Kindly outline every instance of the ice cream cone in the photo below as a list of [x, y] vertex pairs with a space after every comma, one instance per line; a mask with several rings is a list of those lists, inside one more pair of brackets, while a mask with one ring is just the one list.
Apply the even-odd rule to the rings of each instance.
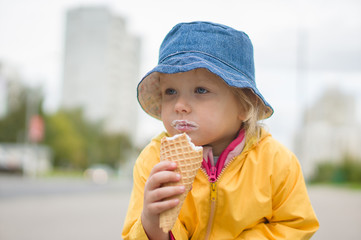
[[174, 225], [179, 214], [180, 210], [187, 195], [190, 190], [197, 172], [201, 165], [203, 158], [203, 147], [197, 147], [192, 143], [190, 138], [187, 134], [183, 133], [184, 134], [179, 134], [172, 137], [165, 137], [161, 140], [160, 159], [162, 161], [172, 161], [177, 163], [177, 169], [174, 171], [178, 173], [182, 176], [180, 181], [175, 183], [168, 183], [164, 185], [169, 186], [183, 185], [185, 188], [185, 192], [182, 194], [175, 197], [179, 199], [180, 203], [175, 207], [164, 212], [160, 213], [160, 228], [162, 228], [164, 232], [169, 232]]

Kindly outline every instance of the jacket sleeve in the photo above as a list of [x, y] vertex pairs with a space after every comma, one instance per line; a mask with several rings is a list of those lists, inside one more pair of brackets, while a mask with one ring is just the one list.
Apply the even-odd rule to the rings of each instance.
[[155, 156], [159, 156], [159, 151], [152, 142], [142, 151], [135, 163], [133, 170], [133, 187], [126, 216], [122, 234], [122, 238], [125, 240], [140, 239], [148, 239], [141, 222], [141, 214], [143, 207], [143, 199], [145, 182], [149, 176], [150, 172], [153, 167], [160, 159]]
[[285, 155], [281, 154], [287, 161], [278, 162], [279, 155], [275, 156], [275, 160], [273, 167], [272, 175], [270, 178], [272, 189], [272, 216], [267, 219], [265, 223], [260, 223], [242, 233], [239, 239], [275, 239], [279, 240], [284, 239], [291, 239], [295, 240], [300, 239], [310, 239], [319, 227], [319, 224], [310, 202], [299, 162], [293, 154], [289, 152]]

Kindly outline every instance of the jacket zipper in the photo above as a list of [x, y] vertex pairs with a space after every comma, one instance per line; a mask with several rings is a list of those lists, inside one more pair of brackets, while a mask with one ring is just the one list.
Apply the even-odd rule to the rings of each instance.
[[211, 195], [210, 193], [211, 201], [211, 207], [210, 214], [207, 225], [206, 237], [204, 238], [207, 240], [209, 239], [213, 223], [215, 212], [217, 196], [217, 182], [216, 184], [217, 179], [216, 174], [217, 170], [215, 166], [212, 166], [210, 170], [209, 179], [209, 180], [211, 184]]
[[223, 167], [222, 171], [221, 171], [216, 179], [217, 182], [219, 178], [220, 179], [223, 174], [225, 170], [226, 169], [227, 169], [229, 165], [233, 162], [236, 157], [234, 157]]
[[215, 166], [212, 166], [210, 170], [210, 174], [208, 176], [208, 173], [202, 167], [202, 170], [208, 177], [210, 183], [211, 183], [210, 187], [212, 188], [210, 190], [211, 207], [209, 219], [207, 225], [206, 237], [204, 238], [207, 240], [210, 238], [210, 234], [213, 226], [214, 216], [215, 218], [215, 213], [217, 198], [217, 182], [225, 170], [235, 158], [234, 156], [225, 166], [224, 166], [221, 172], [218, 176], [217, 178], [216, 174], [217, 170]]

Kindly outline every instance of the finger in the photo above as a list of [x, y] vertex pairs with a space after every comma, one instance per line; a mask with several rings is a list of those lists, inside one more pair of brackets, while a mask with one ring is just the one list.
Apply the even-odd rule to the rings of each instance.
[[[151, 190], [160, 187], [162, 183], [170, 181], [177, 181], [181, 178], [180, 177], [179, 175], [173, 175], [169, 173], [171, 170], [171, 172], [175, 170], [177, 168], [177, 164], [175, 162], [167, 161], [162, 161], [157, 164], [153, 167], [151, 171], [145, 187], [150, 189]], [[163, 173], [162, 175], [158, 176], [157, 175], [158, 173]], [[164, 174], [165, 171], [168, 171], [168, 173]], [[156, 175], [155, 178], [154, 179], [154, 175]]]
[[155, 202], [151, 204], [149, 204], [148, 208], [149, 212], [155, 215], [157, 215], [169, 209], [176, 207], [179, 203], [180, 202], [178, 198], [172, 198], [174, 199], [170, 199], [158, 202]]
[[160, 171], [162, 172], [158, 172], [150, 176], [147, 181], [145, 186], [147, 190], [151, 191], [155, 189], [160, 188], [164, 183], [173, 182], [177, 182], [181, 179], [181, 175], [178, 173], [171, 171]]
[[169, 199], [176, 196], [181, 194], [185, 192], [185, 187], [183, 186], [169, 186], [165, 187], [162, 187], [154, 190], [150, 192], [149, 193], [146, 200], [144, 200], [150, 203], [156, 202], [163, 201], [166, 199]]
[[161, 161], [153, 167], [150, 173], [150, 176], [158, 172], [165, 171], [172, 171], [176, 169], [177, 168], [177, 164], [175, 162], [167, 161]]

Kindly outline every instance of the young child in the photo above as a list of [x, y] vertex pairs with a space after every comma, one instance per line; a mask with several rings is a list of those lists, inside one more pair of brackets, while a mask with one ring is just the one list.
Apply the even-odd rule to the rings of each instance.
[[[167, 132], [153, 139], [140, 155], [134, 166], [134, 185], [122, 235], [123, 239], [196, 239], [293, 239], [309, 239], [317, 229], [319, 225], [309, 199], [299, 162], [293, 154], [276, 140], [258, 124], [258, 121], [270, 117], [274, 111], [257, 89], [255, 81], [252, 43], [246, 34], [223, 25], [206, 22], [179, 23], [166, 36], [160, 48], [159, 64], [143, 78], [138, 87], [138, 99], [143, 109], [152, 116], [162, 121]], [[165, 187], [163, 183], [180, 181], [181, 176], [175, 173], [176, 164], [166, 161], [160, 163], [160, 138], [172, 135], [187, 132], [195, 145], [204, 147], [204, 160], [191, 189], [185, 200], [175, 225], [169, 233], [164, 233], [159, 227], [159, 213], [174, 207], [180, 202], [176, 199], [167, 200], [185, 191], [183, 186]]]

